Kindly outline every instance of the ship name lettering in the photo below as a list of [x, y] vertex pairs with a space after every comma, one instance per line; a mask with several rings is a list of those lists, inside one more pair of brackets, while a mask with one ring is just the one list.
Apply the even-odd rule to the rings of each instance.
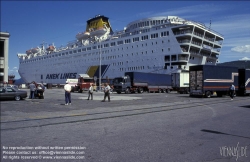
[[58, 79], [60, 74], [61, 73], [57, 74], [47, 74], [46, 79]]
[[76, 78], [77, 73], [59, 73], [57, 74], [48, 74], [46, 75], [46, 79], [63, 79], [72, 78], [72, 79]]
[[63, 73], [65, 74], [61, 74], [60, 79], [61, 79], [73, 78], [71, 79], [76, 78], [76, 74], [78, 73]]

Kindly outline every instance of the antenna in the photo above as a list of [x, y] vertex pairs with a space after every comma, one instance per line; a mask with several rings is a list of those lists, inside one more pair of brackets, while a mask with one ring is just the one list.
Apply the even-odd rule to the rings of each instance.
[[209, 31], [211, 27], [211, 18], [210, 20]]

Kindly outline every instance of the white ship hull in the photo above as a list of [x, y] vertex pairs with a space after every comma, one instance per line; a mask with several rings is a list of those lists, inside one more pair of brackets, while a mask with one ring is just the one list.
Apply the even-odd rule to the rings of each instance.
[[[64, 50], [51, 53], [50, 54], [44, 53], [39, 54], [29, 59], [25, 58], [25, 54], [18, 54], [20, 62], [19, 73], [27, 84], [33, 81], [56, 84], [64, 84], [67, 78], [78, 78], [78, 74], [87, 73], [90, 77], [99, 76], [99, 68], [101, 64], [101, 78], [114, 78], [119, 76], [123, 76], [125, 72], [132, 71], [160, 73], [165, 73], [170, 74], [174, 72], [179, 72], [183, 70], [188, 70], [190, 65], [210, 64], [212, 65], [216, 64], [220, 51], [223, 38], [222, 36], [199, 24], [191, 21], [187, 21], [183, 19], [167, 16], [169, 17], [159, 17], [144, 19], [132, 22], [128, 25], [126, 30], [109, 37], [109, 39], [101, 40], [85, 45], [76, 42], [76, 46]], [[145, 22], [140, 27], [138, 27], [140, 22]], [[172, 21], [173, 18], [177, 18], [176, 23]], [[154, 21], [158, 24], [154, 24], [149, 21]], [[162, 24], [160, 20], [165, 20]], [[149, 22], [149, 26], [146, 22]]]

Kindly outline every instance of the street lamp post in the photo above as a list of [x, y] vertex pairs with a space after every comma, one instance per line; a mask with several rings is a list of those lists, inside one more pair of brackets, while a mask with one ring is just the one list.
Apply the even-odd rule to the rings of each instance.
[[99, 41], [99, 50], [100, 54], [99, 67], [99, 89], [101, 92], [101, 46], [100, 37], [98, 41]]

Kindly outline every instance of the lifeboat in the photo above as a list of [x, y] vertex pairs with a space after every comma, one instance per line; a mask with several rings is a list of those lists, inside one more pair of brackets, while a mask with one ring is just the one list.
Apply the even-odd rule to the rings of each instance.
[[27, 56], [28, 55], [32, 54], [32, 53], [31, 49], [30, 49], [26, 51]]
[[88, 32], [81, 32], [83, 33], [78, 33], [76, 36], [77, 39], [80, 40], [87, 39], [90, 35], [90, 33]]
[[32, 48], [31, 51], [33, 54], [37, 53], [41, 51], [41, 49], [37, 47], [38, 48]]
[[46, 47], [46, 51], [54, 51], [55, 50], [55, 46], [51, 45], [47, 48]]
[[106, 33], [107, 32], [107, 28], [101, 27], [97, 28], [97, 29], [90, 32], [90, 35], [93, 36], [100, 36]]

